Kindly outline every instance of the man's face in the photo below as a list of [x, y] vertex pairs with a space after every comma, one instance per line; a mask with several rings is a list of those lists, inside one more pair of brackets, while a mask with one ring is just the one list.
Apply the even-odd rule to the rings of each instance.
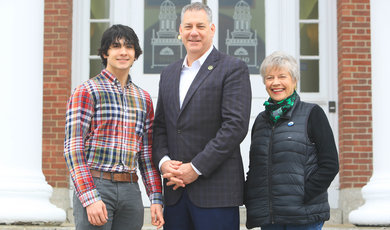
[[202, 56], [211, 46], [215, 31], [215, 25], [208, 21], [207, 13], [203, 10], [198, 11], [194, 10], [192, 11], [186, 11], [183, 16], [183, 19], [180, 25], [179, 31], [184, 45], [187, 51], [187, 54], [190, 58], [195, 60]]
[[112, 73], [117, 73], [123, 71], [129, 71], [131, 67], [135, 60], [135, 50], [133, 45], [129, 44], [122, 38], [112, 43], [109, 48], [107, 52], [108, 55], [103, 55], [107, 60], [107, 65], [106, 69]]

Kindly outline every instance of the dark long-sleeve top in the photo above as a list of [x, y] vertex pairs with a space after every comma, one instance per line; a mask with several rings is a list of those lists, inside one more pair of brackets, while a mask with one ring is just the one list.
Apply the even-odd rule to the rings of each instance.
[[337, 173], [339, 169], [338, 159], [338, 155], [335, 142], [333, 133], [328, 121], [326, 115], [320, 106], [316, 105], [311, 111], [309, 118], [308, 123], [307, 129], [310, 140], [314, 143], [318, 151], [317, 155], [318, 161], [318, 170], [310, 177], [306, 183], [305, 190], [305, 202], [310, 200], [317, 195], [327, 190], [331, 182], [328, 178], [333, 178]]

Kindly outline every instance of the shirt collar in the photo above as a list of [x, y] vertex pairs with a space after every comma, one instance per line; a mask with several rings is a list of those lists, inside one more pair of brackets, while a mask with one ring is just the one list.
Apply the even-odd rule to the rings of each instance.
[[[203, 66], [202, 65], [205, 61], [209, 55], [212, 51], [214, 47], [212, 44], [209, 49], [198, 59], [193, 62], [199, 62], [199, 66]], [[182, 67], [185, 67], [190, 68], [187, 64], [187, 55], [186, 55], [183, 62]]]
[[[115, 77], [115, 75], [111, 73], [111, 72], [106, 69], [104, 69], [101, 71], [101, 75], [105, 76], [108, 80], [114, 84], [120, 85], [120, 84], [119, 80]], [[132, 76], [128, 75], [128, 80], [126, 86], [129, 86], [131, 83], [132, 82], [131, 77]]]

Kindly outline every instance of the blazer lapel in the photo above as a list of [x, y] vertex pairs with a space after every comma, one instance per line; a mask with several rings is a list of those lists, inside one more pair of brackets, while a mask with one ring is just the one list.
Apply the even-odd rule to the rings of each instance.
[[218, 51], [214, 48], [201, 67], [191, 85], [184, 99], [180, 112], [179, 116], [186, 106], [191, 99], [194, 94], [202, 83], [216, 67], [218, 63]]
[[179, 113], [180, 111], [180, 98], [179, 94], [180, 88], [179, 83], [180, 85], [180, 78], [182, 66], [183, 60], [181, 60], [178, 64], [178, 66], [174, 67], [173, 76], [173, 96], [174, 100], [173, 105], [174, 103], [174, 109], [175, 113]]

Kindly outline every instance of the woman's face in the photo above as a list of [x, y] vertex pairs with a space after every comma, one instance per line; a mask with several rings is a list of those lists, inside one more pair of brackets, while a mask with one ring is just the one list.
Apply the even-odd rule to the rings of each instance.
[[291, 95], [292, 95], [296, 87], [296, 82], [285, 68], [272, 68], [271, 66], [271, 68], [267, 70], [267, 74], [264, 79], [266, 90], [270, 97], [276, 102], [282, 101]]

